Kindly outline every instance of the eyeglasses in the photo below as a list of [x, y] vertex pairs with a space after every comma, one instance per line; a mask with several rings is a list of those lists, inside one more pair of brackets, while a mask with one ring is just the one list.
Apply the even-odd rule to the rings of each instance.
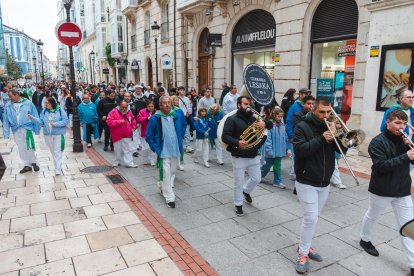
[[414, 98], [414, 96], [405, 96], [407, 97], [403, 97], [408, 99], [410, 100], [413, 100]]

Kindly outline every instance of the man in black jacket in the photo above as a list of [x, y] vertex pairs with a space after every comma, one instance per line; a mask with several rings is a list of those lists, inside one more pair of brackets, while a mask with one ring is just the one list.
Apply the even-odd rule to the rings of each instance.
[[[248, 144], [245, 140], [240, 139], [241, 134], [252, 124], [256, 121], [251, 106], [250, 108], [251, 101], [249, 97], [242, 96], [237, 99], [237, 113], [227, 118], [223, 128], [222, 141], [228, 145], [227, 150], [231, 153], [232, 158], [234, 181], [234, 202], [236, 209], [236, 214], [241, 217], [243, 214], [242, 205], [243, 207], [243, 195], [246, 203], [253, 203], [250, 194], [258, 183], [261, 181], [260, 158], [258, 150], [264, 143], [266, 141], [265, 137], [257, 146], [251, 148], [247, 148]], [[259, 126], [264, 128], [271, 129], [273, 125], [270, 121], [261, 121], [256, 123]], [[248, 172], [249, 178], [246, 184], [244, 180], [246, 170]]]
[[111, 151], [113, 151], [113, 146], [112, 139], [110, 139], [110, 131], [108, 126], [106, 122], [106, 119], [110, 111], [117, 106], [117, 103], [115, 99], [116, 93], [112, 90], [108, 90], [108, 94], [107, 97], [100, 101], [97, 108], [98, 115], [103, 124], [105, 140], [104, 147], [104, 151], [105, 151], [109, 150], [108, 149], [109, 144], [111, 148]]
[[[375, 247], [371, 244], [372, 236], [371, 231], [375, 223], [380, 217], [386, 207], [390, 204], [393, 208], [394, 213], [400, 229], [404, 224], [413, 219], [413, 202], [411, 196], [411, 188], [410, 163], [414, 163], [414, 149], [411, 149], [405, 144], [409, 142], [401, 135], [404, 130], [409, 117], [403, 110], [395, 109], [388, 113], [386, 120], [386, 129], [370, 141], [368, 151], [373, 163], [369, 188], [369, 207], [363, 219], [360, 244], [363, 249], [371, 255], [378, 256], [379, 254]], [[401, 241], [409, 261], [408, 265], [411, 271], [411, 275], [414, 275], [414, 241], [409, 238], [401, 236]]]
[[[306, 115], [301, 122], [296, 125], [293, 136], [293, 140], [294, 150], [296, 154], [294, 161], [296, 180], [295, 185], [297, 193], [303, 212], [303, 219], [301, 225], [300, 232], [299, 255], [295, 267], [296, 271], [301, 274], [306, 273], [309, 268], [308, 258], [317, 261], [322, 261], [321, 257], [311, 246], [313, 235], [315, 230], [318, 217], [329, 195], [329, 186], [331, 177], [335, 168], [335, 152], [339, 150], [334, 142], [334, 137], [327, 128], [325, 121], [329, 116], [331, 112], [331, 103], [327, 97], [320, 97], [316, 99], [314, 110]], [[330, 127], [335, 131], [335, 127], [333, 123]], [[346, 152], [345, 147], [342, 151]]]

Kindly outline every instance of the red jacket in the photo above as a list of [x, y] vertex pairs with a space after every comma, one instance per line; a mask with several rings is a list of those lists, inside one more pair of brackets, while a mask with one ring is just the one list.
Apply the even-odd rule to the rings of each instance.
[[111, 136], [114, 143], [124, 138], [132, 138], [132, 133], [137, 127], [135, 119], [131, 111], [129, 109], [126, 114], [122, 114], [117, 107], [110, 111], [107, 117], [106, 121], [109, 127]]
[[147, 127], [149, 122], [149, 118], [156, 113], [156, 112], [155, 108], [152, 114], [146, 109], [148, 108], [145, 108], [140, 110], [136, 118], [137, 122], [137, 123], [141, 124], [141, 137], [145, 138], [146, 134]]

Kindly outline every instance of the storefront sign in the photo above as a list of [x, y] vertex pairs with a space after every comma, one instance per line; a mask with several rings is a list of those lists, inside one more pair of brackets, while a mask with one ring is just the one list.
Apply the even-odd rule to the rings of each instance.
[[216, 34], [210, 33], [208, 38], [210, 46], [218, 47], [222, 47], [222, 34]]
[[162, 69], [173, 69], [172, 62], [170, 56], [166, 55], [165, 55], [162, 57], [161, 64]]
[[331, 79], [323, 78], [321, 79], [317, 79], [317, 97], [324, 96], [328, 97], [332, 103], [333, 100], [334, 84], [334, 79]]
[[379, 57], [379, 48], [381, 47], [377, 46], [371, 46], [370, 49], [370, 57]]
[[260, 65], [256, 64], [250, 64], [245, 67], [243, 75], [244, 79], [244, 84], [250, 96], [257, 102], [261, 105], [265, 106], [269, 105], [272, 101], [274, 97], [275, 91], [274, 87], [273, 82], [270, 77], [266, 70], [263, 69]]
[[338, 50], [338, 57], [351, 56], [355, 56], [356, 52], [356, 43], [351, 43], [353, 44], [347, 44], [339, 47]]
[[238, 50], [250, 48], [265, 47], [275, 47], [276, 31], [276, 25], [275, 20], [272, 14], [264, 10], [253, 10], [244, 16], [236, 25], [233, 32], [232, 37], [232, 50]]
[[133, 60], [131, 64], [131, 70], [139, 70], [139, 62], [137, 60]]
[[276, 55], [272, 56], [272, 61], [273, 63], [280, 62], [280, 54], [274, 54]]

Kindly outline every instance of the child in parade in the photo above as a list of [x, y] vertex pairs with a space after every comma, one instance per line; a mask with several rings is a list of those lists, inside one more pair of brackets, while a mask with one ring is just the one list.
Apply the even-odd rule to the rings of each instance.
[[285, 125], [282, 121], [284, 113], [282, 109], [277, 106], [273, 111], [272, 117], [273, 121], [273, 128], [269, 132], [266, 141], [264, 145], [264, 151], [263, 155], [265, 163], [261, 166], [261, 175], [263, 179], [273, 166], [274, 175], [273, 186], [283, 189], [287, 187], [282, 183], [281, 172], [281, 161], [283, 157], [290, 154], [287, 148], [287, 137], [285, 129]]
[[141, 126], [141, 133], [142, 140], [141, 138], [142, 144], [142, 155], [143, 163], [144, 165], [148, 165], [155, 166], [155, 161], [154, 154], [150, 149], [149, 145], [148, 144], [145, 140], [146, 133], [148, 124], [150, 119], [155, 113], [156, 112], [154, 102], [153, 100], [147, 100], [146, 103], [146, 108], [140, 110], [137, 116], [137, 121]]
[[[180, 101], [178, 97], [179, 96], [173, 96], [171, 97], [172, 107], [172, 111], [174, 111], [177, 115], [177, 117], [181, 123], [182, 128], [185, 129], [186, 129], [187, 125], [187, 120], [185, 116], [183, 111], [180, 109], [179, 105]], [[177, 167], [180, 171], [184, 171], [184, 165], [183, 167], [184, 159], [184, 151], [182, 151]], [[183, 135], [183, 140], [184, 138], [184, 133]]]
[[220, 111], [219, 106], [218, 104], [213, 104], [208, 111], [208, 115], [211, 120], [211, 129], [209, 133], [210, 144], [212, 145], [212, 148], [215, 148], [217, 158], [218, 162], [219, 166], [224, 164], [223, 159], [222, 146], [217, 137], [217, 132], [218, 126], [223, 117], [223, 113]]
[[196, 145], [195, 164], [200, 162], [201, 155], [203, 160], [205, 167], [209, 168], [210, 164], [208, 163], [209, 155], [209, 134], [211, 130], [212, 120], [207, 115], [207, 111], [205, 107], [201, 107], [198, 111], [198, 116], [195, 120], [194, 126], [196, 131]]

